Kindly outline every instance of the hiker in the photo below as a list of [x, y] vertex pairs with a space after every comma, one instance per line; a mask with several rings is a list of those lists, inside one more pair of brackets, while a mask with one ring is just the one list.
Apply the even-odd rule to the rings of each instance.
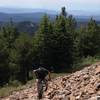
[[[40, 67], [37, 69], [32, 71], [34, 72], [37, 79], [37, 84], [38, 98], [41, 99], [42, 99], [42, 94], [44, 94], [40, 92], [43, 92], [40, 87], [43, 81], [45, 85], [45, 91], [47, 91], [48, 87], [48, 83], [46, 82], [49, 80], [50, 82], [51, 79], [50, 72], [46, 69], [42, 67]], [[47, 79], [47, 75], [48, 77], [48, 80]]]

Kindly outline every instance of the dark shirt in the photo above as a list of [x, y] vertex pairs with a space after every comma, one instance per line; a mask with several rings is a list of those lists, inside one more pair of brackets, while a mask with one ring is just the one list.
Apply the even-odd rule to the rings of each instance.
[[45, 78], [48, 74], [49, 73], [48, 70], [42, 67], [37, 69], [36, 68], [35, 74], [37, 79], [45, 79]]

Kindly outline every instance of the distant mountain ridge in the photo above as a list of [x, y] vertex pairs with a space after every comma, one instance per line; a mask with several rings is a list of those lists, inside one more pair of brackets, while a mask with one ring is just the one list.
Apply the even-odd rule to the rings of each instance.
[[[14, 22], [29, 21], [36, 22], [36, 23], [39, 22], [44, 15], [46, 13], [40, 12], [35, 12], [33, 13], [0, 13], [0, 21], [6, 22], [10, 20], [11, 19], [13, 19]], [[49, 18], [54, 18], [55, 15], [51, 14], [49, 14], [47, 15], [51, 17]]]
[[[12, 18], [14, 22], [28, 21], [36, 22], [36, 23], [40, 22], [41, 18], [45, 15], [43, 14], [47, 14], [43, 12], [39, 12], [27, 13], [6, 13], [0, 12], [0, 22], [6, 22], [10, 20]], [[78, 21], [83, 21], [81, 20], [86, 21], [87, 21], [92, 17], [96, 20], [99, 21], [100, 21], [100, 16], [98, 15], [99, 16], [84, 16], [80, 15], [82, 16], [77, 15], [73, 15], [76, 19]], [[53, 14], [49, 12], [47, 13], [49, 17], [52, 21], [53, 18], [54, 20], [57, 14]]]
[[[24, 10], [26, 9], [22, 10], [24, 9], [11, 9], [13, 8], [6, 9], [5, 7], [5, 11], [2, 7], [2, 10], [0, 7], [0, 26], [2, 26], [6, 24], [11, 20], [9, 19], [12, 19], [18, 30], [23, 33], [23, 32], [26, 33], [30, 34], [31, 35], [35, 33], [37, 31], [39, 23], [40, 23], [41, 19], [44, 15], [45, 14], [47, 13], [48, 17], [49, 15], [50, 20], [54, 20], [55, 19], [57, 14], [59, 14], [59, 12], [57, 13], [56, 11], [48, 10], [38, 9], [32, 10], [28, 9]], [[78, 11], [74, 12], [76, 11], [71, 11], [73, 12], [68, 13], [68, 15], [71, 14], [76, 18], [77, 22], [77, 27], [80, 27], [80, 25], [86, 25], [90, 18], [92, 17], [96, 20], [99, 25], [100, 23], [100, 16], [98, 15], [92, 16], [79, 14]], [[7, 11], [8, 9], [8, 13]]]
[[[54, 19], [56, 15], [60, 13], [58, 10], [58, 12], [53, 10], [43, 9], [39, 9], [25, 8], [10, 8], [0, 7], [0, 22], [5, 22], [10, 20], [10, 18], [12, 18], [14, 22], [29, 21], [35, 22], [38, 23], [40, 21], [44, 14], [48, 14], [48, 16], [52, 19]], [[78, 21], [87, 20], [91, 18], [89, 17], [93, 17], [95, 20], [100, 21], [100, 14], [95, 13], [93, 16], [91, 12], [90, 13], [85, 11], [75, 10], [71, 10], [67, 12], [69, 13], [67, 14], [72, 14], [77, 20]]]

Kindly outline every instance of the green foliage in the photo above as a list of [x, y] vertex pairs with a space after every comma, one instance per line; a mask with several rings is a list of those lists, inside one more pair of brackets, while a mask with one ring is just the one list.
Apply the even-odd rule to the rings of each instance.
[[58, 64], [56, 65], [62, 67], [62, 69], [69, 69], [71, 65], [73, 62], [73, 38], [71, 33], [67, 32], [67, 26], [66, 28], [67, 23], [66, 18], [64, 16], [60, 16], [59, 15], [58, 20], [56, 20], [54, 29], [54, 33], [56, 37], [55, 36], [56, 43], [55, 47], [54, 45], [56, 51], [55, 51], [54, 55], [55, 53], [55, 59]]
[[100, 59], [100, 57], [96, 57], [95, 55], [95, 57], [89, 56], [85, 57], [84, 57], [79, 60], [78, 61], [78, 62], [73, 65], [73, 71], [75, 71], [83, 69], [83, 68], [88, 66], [99, 61]]
[[[38, 64], [42, 63], [40, 64], [43, 64], [47, 65], [51, 63], [49, 61], [51, 61], [51, 57], [50, 59], [49, 56], [50, 58], [51, 54], [50, 51], [51, 53], [50, 49], [51, 51], [50, 47], [51, 43], [50, 45], [51, 40], [51, 36], [53, 35], [51, 35], [53, 32], [52, 22], [51, 24], [47, 16], [48, 15], [45, 15], [42, 20], [40, 25], [38, 33], [37, 33], [33, 39], [33, 55], [34, 55], [33, 59], [34, 63]], [[48, 61], [48, 58], [49, 58], [49, 59]]]
[[3, 27], [0, 33], [0, 85], [2, 85], [6, 83], [7, 82], [9, 82], [10, 73], [10, 69], [9, 64], [10, 63], [9, 56], [10, 52], [13, 47], [13, 43], [15, 39], [17, 33], [15, 28], [11, 25], [10, 25]]
[[78, 69], [83, 68], [84, 65], [87, 65], [92, 63], [93, 62], [98, 61], [99, 58], [100, 60], [100, 26], [98, 25], [97, 25], [96, 21], [91, 18], [87, 25], [84, 27], [80, 27], [80, 29], [76, 29], [77, 23], [75, 19], [72, 15], [67, 15], [65, 7], [63, 7], [60, 15], [57, 15], [55, 20], [52, 23], [46, 14], [44, 16], [41, 22], [38, 30], [36, 34], [32, 37], [26, 34], [23, 34], [19, 33], [15, 26], [14, 26], [12, 21], [7, 25], [1, 28], [0, 33], [0, 86], [4, 85], [7, 83], [9, 83], [14, 86], [19, 86], [20, 82], [25, 83], [31, 78], [32, 78], [32, 65], [41, 65], [49, 69], [51, 68], [49, 67], [53, 67], [55, 72], [66, 72], [71, 70], [72, 72], [72, 67], [73, 65], [73, 69]]
[[[64, 69], [64, 68], [66, 69], [68, 65], [70, 69], [70, 67], [73, 62], [72, 52], [73, 48], [73, 39], [71, 34], [69, 33], [67, 33], [66, 22], [67, 22], [65, 17], [60, 15], [59, 17], [58, 15], [58, 19], [54, 22], [54, 27], [50, 22], [47, 16], [45, 15], [40, 25], [39, 30], [35, 37], [33, 39], [33, 51], [35, 55], [36, 59], [35, 57], [34, 62], [41, 64], [48, 67], [53, 66], [55, 70], [55, 71], [59, 71], [59, 69]], [[39, 62], [36, 62], [37, 61]]]
[[9, 24], [3, 27], [2, 28], [0, 34], [0, 85], [6, 84], [7, 82], [12, 81], [17, 79], [18, 80], [23, 81], [21, 82], [26, 82], [29, 78], [29, 70], [31, 69], [32, 57], [31, 53], [32, 49], [31, 43], [31, 39], [28, 35], [22, 34], [19, 35], [19, 33], [16, 28], [11, 21]]
[[96, 20], [94, 20], [91, 18], [86, 28], [86, 30], [85, 30], [80, 34], [79, 43], [79, 48], [81, 52], [81, 55], [84, 56], [93, 56], [97, 54], [100, 54], [100, 31], [98, 30], [100, 30], [98, 26], [95, 21]]
[[57, 32], [62, 33], [66, 33], [67, 32], [66, 25], [66, 18], [63, 16], [58, 16], [58, 18], [55, 22], [54, 29], [55, 34], [56, 32], [59, 33]]
[[13, 58], [12, 61], [13, 63], [14, 58], [16, 63], [15, 64], [17, 63], [17, 65], [19, 68], [20, 69], [18, 75], [18, 79], [23, 82], [26, 82], [29, 78], [29, 70], [31, 69], [32, 57], [31, 53], [32, 49], [31, 50], [32, 45], [31, 47], [31, 41], [29, 36], [25, 34], [21, 34], [16, 40], [14, 45], [17, 55], [17, 57], [15, 53], [15, 57], [11, 57]]
[[13, 22], [10, 22], [10, 23], [4, 26], [3, 28], [2, 26], [1, 33], [2, 38], [6, 41], [4, 42], [7, 42], [7, 45], [8, 49], [12, 48], [14, 42], [17, 37], [18, 37], [19, 33], [15, 26], [14, 27]]
[[75, 17], [74, 19], [72, 15], [69, 15], [67, 18], [67, 23], [66, 28], [67, 26], [67, 32], [71, 33], [75, 39], [76, 36], [75, 33], [76, 33], [75, 30], [76, 32], [77, 23]]

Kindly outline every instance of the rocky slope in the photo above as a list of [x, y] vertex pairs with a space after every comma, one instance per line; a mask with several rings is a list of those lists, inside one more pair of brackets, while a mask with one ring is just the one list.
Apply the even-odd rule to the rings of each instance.
[[[49, 82], [49, 88], [47, 92], [45, 93], [44, 94], [43, 99], [41, 100], [100, 100], [100, 62], [97, 63], [87, 67], [80, 71], [78, 71], [74, 73], [67, 75], [59, 77], [58, 77], [55, 79], [51, 81], [53, 82]], [[37, 92], [35, 86], [36, 88], [36, 84], [34, 87], [28, 87], [27, 89], [17, 92], [13, 92], [9, 97], [1, 99], [2, 100], [37, 100], [36, 98]]]

